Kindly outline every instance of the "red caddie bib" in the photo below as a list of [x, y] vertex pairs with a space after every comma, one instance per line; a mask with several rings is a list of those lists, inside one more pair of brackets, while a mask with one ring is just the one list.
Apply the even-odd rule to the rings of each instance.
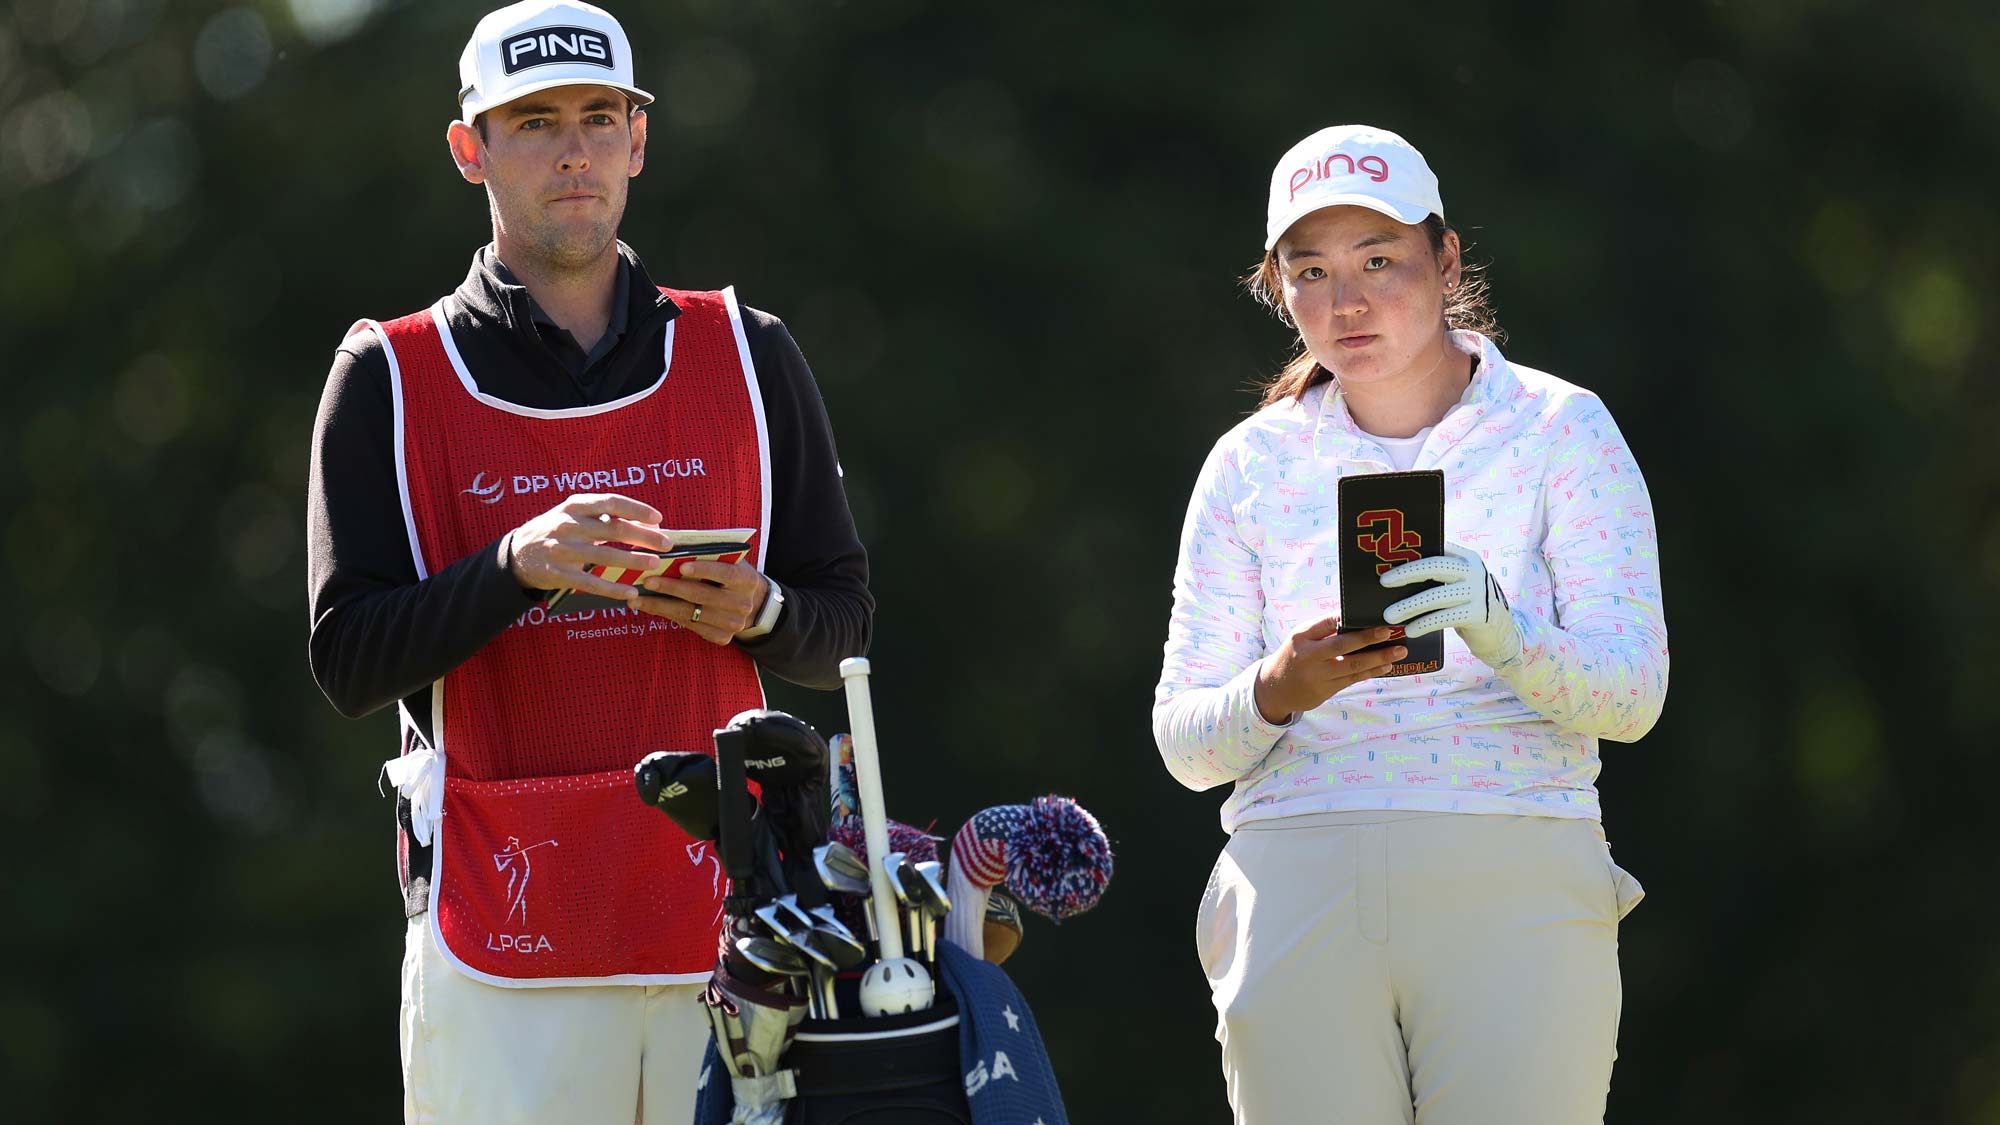
[[[726, 880], [709, 844], [693, 841], [633, 794], [632, 767], [651, 750], [712, 750], [711, 733], [739, 711], [764, 704], [754, 662], [736, 646], [713, 646], [665, 619], [622, 609], [553, 616], [537, 605], [432, 687], [432, 716], [444, 781], [433, 844], [430, 927], [446, 959], [475, 979], [509, 986], [688, 983], [711, 972]], [[770, 515], [769, 445], [756, 377], [734, 293], [665, 291], [683, 311], [665, 327], [661, 377], [647, 389], [615, 402], [575, 409], [537, 411], [482, 394], [454, 344], [442, 306], [370, 328], [387, 342], [405, 523], [420, 578], [478, 551], [572, 494], [616, 492], [661, 510], [665, 528], [756, 528], [747, 560], [762, 568]]]

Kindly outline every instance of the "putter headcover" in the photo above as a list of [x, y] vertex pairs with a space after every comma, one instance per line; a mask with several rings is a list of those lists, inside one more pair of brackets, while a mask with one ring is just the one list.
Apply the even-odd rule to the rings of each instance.
[[824, 787], [827, 776], [828, 744], [811, 725], [785, 712], [765, 709], [751, 709], [733, 716], [724, 729], [748, 731], [750, 737], [745, 753], [746, 777], [764, 787], [796, 787], [816, 782]]
[[[826, 840], [830, 817], [827, 743], [811, 725], [785, 712], [757, 709], [734, 715], [725, 729], [748, 731], [749, 740], [745, 748], [745, 776], [761, 788], [762, 804], [772, 818], [772, 828], [785, 855], [787, 871], [793, 876], [793, 890], [803, 890], [800, 880], [810, 875], [810, 851]], [[807, 885], [816, 885], [816, 880], [806, 880]]]

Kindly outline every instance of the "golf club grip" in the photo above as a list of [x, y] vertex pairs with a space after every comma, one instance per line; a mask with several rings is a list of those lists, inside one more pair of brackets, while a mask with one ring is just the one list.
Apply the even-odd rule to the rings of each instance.
[[872, 904], [876, 915], [881, 956], [885, 962], [905, 957], [895, 897], [883, 861], [889, 850], [886, 813], [882, 796], [878, 750], [869, 685], [870, 664], [866, 658], [857, 657], [843, 660], [839, 666], [847, 698], [857, 783], [872, 890]]

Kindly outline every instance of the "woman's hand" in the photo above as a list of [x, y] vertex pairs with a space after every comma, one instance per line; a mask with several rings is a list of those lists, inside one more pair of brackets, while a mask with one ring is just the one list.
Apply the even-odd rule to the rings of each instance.
[[1357, 650], [1388, 640], [1395, 630], [1382, 627], [1339, 633], [1339, 617], [1329, 616], [1303, 625], [1291, 635], [1261, 667], [1253, 692], [1258, 709], [1268, 723], [1286, 723], [1292, 715], [1315, 708], [1352, 684], [1378, 676], [1407, 655], [1407, 649], [1401, 645], [1357, 655]]

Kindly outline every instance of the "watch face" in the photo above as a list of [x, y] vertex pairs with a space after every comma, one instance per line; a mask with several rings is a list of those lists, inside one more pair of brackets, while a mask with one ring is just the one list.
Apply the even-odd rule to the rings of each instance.
[[784, 596], [778, 584], [773, 581], [769, 583], [769, 588], [765, 603], [754, 626], [765, 631], [774, 627], [784, 605]]

